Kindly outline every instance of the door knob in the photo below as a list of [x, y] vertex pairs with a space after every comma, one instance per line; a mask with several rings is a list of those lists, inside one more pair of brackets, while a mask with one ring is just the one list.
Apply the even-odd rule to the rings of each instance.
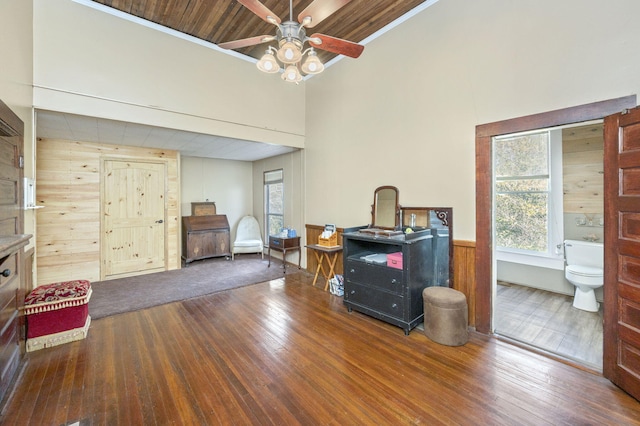
[[11, 271], [10, 269], [6, 269], [2, 271], [1, 275], [4, 277], [9, 277], [11, 275]]

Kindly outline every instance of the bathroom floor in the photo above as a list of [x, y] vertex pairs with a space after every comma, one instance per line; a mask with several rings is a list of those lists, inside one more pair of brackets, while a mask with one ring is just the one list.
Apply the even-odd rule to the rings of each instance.
[[597, 370], [602, 370], [603, 334], [602, 307], [599, 312], [588, 312], [572, 307], [573, 297], [499, 281], [497, 289], [497, 299], [495, 317], [495, 329], [496, 333], [574, 360]]

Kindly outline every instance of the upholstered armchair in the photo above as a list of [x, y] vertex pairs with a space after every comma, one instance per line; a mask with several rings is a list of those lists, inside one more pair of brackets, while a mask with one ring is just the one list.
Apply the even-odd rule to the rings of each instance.
[[232, 247], [232, 259], [234, 259], [236, 253], [260, 253], [264, 259], [263, 244], [259, 224], [253, 216], [244, 216], [240, 221], [237, 228], [236, 237]]

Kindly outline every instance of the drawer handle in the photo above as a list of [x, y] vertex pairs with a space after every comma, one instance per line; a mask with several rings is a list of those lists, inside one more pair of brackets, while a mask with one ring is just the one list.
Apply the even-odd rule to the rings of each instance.
[[355, 273], [355, 269], [350, 269], [350, 273]]
[[397, 306], [397, 303], [394, 303], [394, 305], [393, 303], [391, 307], [393, 308], [397, 308], [398, 304]]
[[393, 284], [397, 283], [397, 280], [396, 279], [392, 279], [391, 283], [392, 281], [392, 285]]
[[11, 271], [10, 269], [6, 269], [2, 271], [1, 275], [4, 277], [9, 277], [11, 275]]
[[355, 294], [355, 290], [351, 290], [350, 294], [353, 294], [351, 295]]

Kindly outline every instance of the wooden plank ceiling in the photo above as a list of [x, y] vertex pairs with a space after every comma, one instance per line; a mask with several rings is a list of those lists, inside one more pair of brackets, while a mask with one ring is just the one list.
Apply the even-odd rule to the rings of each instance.
[[[258, 17], [235, 0], [92, 0], [101, 4], [215, 44], [262, 35], [275, 35], [275, 27]], [[311, 29], [313, 33], [320, 33], [358, 43], [426, 1], [426, 0], [353, 0]], [[262, 3], [284, 21], [289, 20], [289, 0], [262, 0]], [[240, 53], [256, 58], [263, 56], [268, 43], [236, 50]], [[294, 20], [313, 0], [293, 0], [293, 10]], [[324, 63], [335, 57], [333, 53], [317, 50], [319, 59]]]

